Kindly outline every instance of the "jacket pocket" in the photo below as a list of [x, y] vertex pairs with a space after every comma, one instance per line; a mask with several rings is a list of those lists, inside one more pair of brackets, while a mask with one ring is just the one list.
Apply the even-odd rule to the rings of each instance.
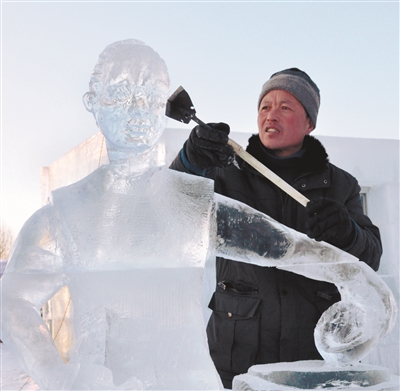
[[258, 309], [261, 301], [261, 299], [248, 294], [237, 294], [227, 291], [216, 291], [213, 296], [210, 302], [209, 307], [213, 312], [207, 327], [207, 331], [210, 353], [216, 367], [221, 370], [237, 374], [247, 372], [248, 368], [256, 363], [256, 359], [259, 341], [259, 332], [260, 314]]

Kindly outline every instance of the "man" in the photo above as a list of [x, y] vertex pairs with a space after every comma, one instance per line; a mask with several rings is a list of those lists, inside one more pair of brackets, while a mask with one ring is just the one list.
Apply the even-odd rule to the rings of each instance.
[[[233, 163], [234, 155], [231, 147], [227, 145], [229, 126], [223, 123], [196, 126], [179, 154], [169, 168], [215, 179], [215, 192], [243, 202], [284, 224], [318, 241], [325, 241], [357, 257], [374, 269], [378, 269], [382, 251], [379, 230], [362, 211], [357, 180], [349, 174], [329, 162], [327, 153], [321, 143], [310, 135], [316, 126], [320, 100], [319, 88], [306, 73], [296, 68], [291, 68], [276, 73], [263, 85], [258, 101], [258, 135], [254, 135], [249, 139], [248, 152], [311, 200], [305, 208], [236, 156], [240, 170]], [[217, 288], [209, 306], [213, 311], [207, 329], [210, 352], [225, 387], [230, 389], [234, 375], [246, 372], [251, 365], [260, 363], [287, 362], [322, 358], [314, 345], [313, 330], [322, 313], [333, 304], [340, 300], [340, 295], [335, 286], [329, 283], [315, 280], [274, 268], [265, 268], [233, 261], [225, 258], [217, 258]], [[244, 296], [262, 300], [261, 304], [252, 311], [244, 311], [242, 318], [232, 319], [225, 315]], [[230, 295], [220, 295], [224, 291]]]

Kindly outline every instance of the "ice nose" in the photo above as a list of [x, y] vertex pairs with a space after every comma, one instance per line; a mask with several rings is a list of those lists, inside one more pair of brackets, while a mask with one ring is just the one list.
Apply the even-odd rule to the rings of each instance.
[[148, 110], [149, 106], [148, 103], [147, 98], [144, 94], [140, 93], [137, 93], [132, 96], [130, 104], [128, 110], [131, 112], [135, 110]]

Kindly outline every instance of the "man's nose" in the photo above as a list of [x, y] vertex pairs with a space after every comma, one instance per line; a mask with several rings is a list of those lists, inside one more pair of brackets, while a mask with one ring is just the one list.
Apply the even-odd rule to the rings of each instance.
[[266, 119], [271, 122], [276, 122], [278, 119], [278, 114], [277, 109], [272, 107], [267, 113]]

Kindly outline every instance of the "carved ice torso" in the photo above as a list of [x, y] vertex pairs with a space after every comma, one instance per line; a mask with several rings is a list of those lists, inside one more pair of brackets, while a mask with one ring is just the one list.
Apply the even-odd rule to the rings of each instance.
[[213, 197], [213, 183], [209, 180], [180, 173], [164, 168], [158, 168], [139, 177], [122, 177], [106, 166], [102, 167], [84, 179], [72, 185], [53, 192], [53, 207], [62, 231], [63, 240], [60, 244], [63, 250], [65, 267], [81, 270], [105, 270], [164, 267], [203, 266], [207, 255], [210, 227], [210, 219]]
[[71, 361], [88, 361], [109, 367], [113, 372], [115, 384], [120, 384], [134, 375], [152, 389], [218, 389], [220, 385], [216, 372], [208, 352], [201, 305], [202, 277], [209, 244], [209, 237], [212, 227], [213, 185], [211, 181], [159, 167], [141, 178], [122, 178], [107, 167], [102, 167], [84, 180], [53, 193], [53, 208], [60, 227], [60, 244], [74, 307], [74, 326], [77, 343]]

